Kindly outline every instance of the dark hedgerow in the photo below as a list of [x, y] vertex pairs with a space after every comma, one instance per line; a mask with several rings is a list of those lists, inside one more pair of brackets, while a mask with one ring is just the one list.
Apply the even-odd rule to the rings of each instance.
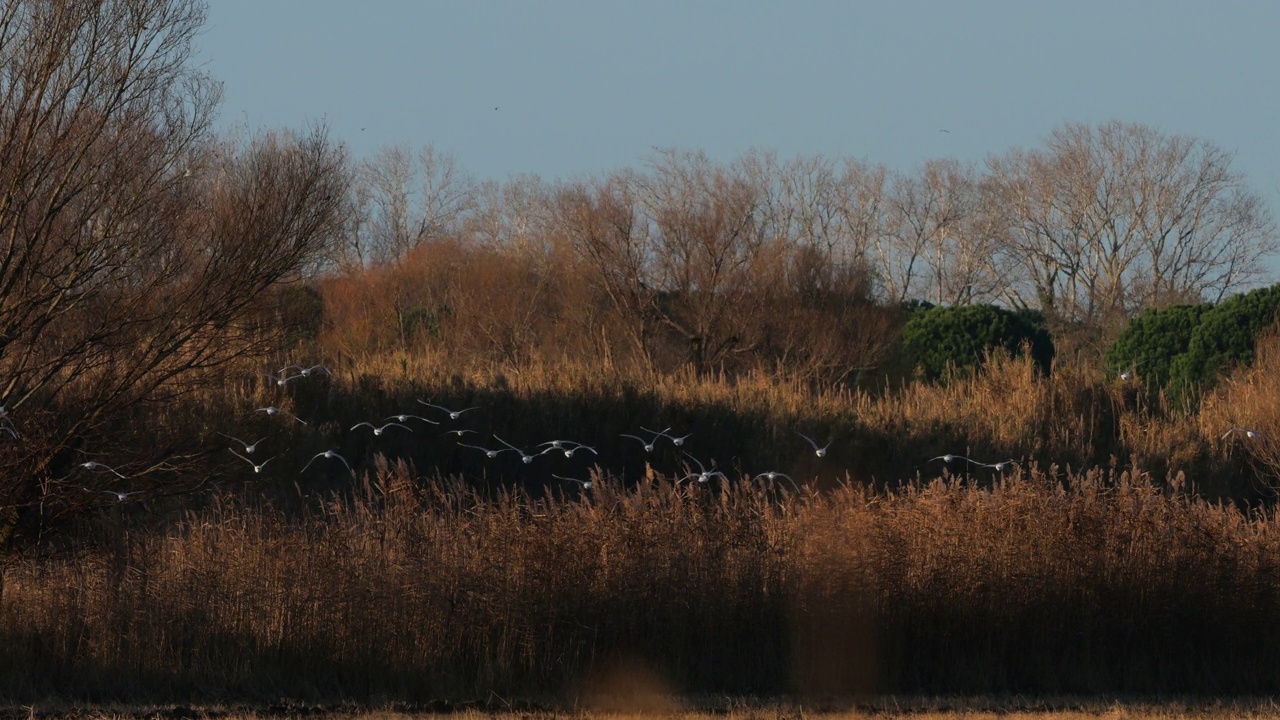
[[1232, 297], [1205, 311], [1193, 331], [1186, 351], [1171, 363], [1169, 388], [1180, 395], [1190, 397], [1213, 386], [1220, 375], [1234, 366], [1251, 364], [1254, 360], [1256, 343], [1260, 333], [1274, 324], [1280, 307], [1280, 284]]
[[1208, 304], [1193, 304], [1148, 309], [1132, 318], [1106, 353], [1105, 361], [1114, 372], [1132, 372], [1151, 389], [1163, 389], [1168, 385], [1174, 360], [1188, 351], [1194, 333], [1205, 313], [1214, 307]]
[[963, 370], [979, 367], [990, 350], [1002, 349], [1016, 355], [1026, 347], [1042, 372], [1048, 373], [1054, 354], [1054, 346], [1041, 314], [1035, 311], [1011, 311], [992, 305], [970, 305], [950, 307], [934, 307], [916, 310], [903, 328], [903, 352], [913, 365], [920, 368], [926, 379], [935, 380], [942, 377], [950, 366]]

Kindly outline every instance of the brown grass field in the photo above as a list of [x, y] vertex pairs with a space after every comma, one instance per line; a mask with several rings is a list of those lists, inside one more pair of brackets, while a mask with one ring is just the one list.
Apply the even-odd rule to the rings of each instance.
[[[1169, 409], [1126, 386], [1067, 367], [1044, 379], [1026, 361], [997, 358], [977, 377], [876, 395], [855, 391], [821, 392], [767, 378], [662, 378], [647, 385], [597, 369], [469, 370], [391, 358], [339, 369], [331, 383], [295, 390], [284, 402], [313, 423], [275, 431], [283, 453], [269, 475], [215, 484], [198, 496], [99, 506], [62, 542], [6, 560], [0, 616], [0, 700], [15, 707], [55, 699], [102, 708], [114, 703], [380, 703], [502, 697], [573, 709], [589, 693], [613, 694], [610, 677], [639, 677], [661, 697], [1077, 697], [1264, 697], [1280, 687], [1280, 537], [1268, 498], [1276, 467], [1269, 438], [1250, 445], [1220, 434], [1233, 423], [1280, 431], [1275, 354], [1267, 350], [1253, 369], [1236, 374], [1192, 413]], [[441, 440], [375, 442], [345, 432], [354, 421], [423, 399], [485, 406], [481, 429], [525, 442], [553, 436], [590, 438], [611, 461], [549, 467], [494, 464]], [[213, 431], [244, 424], [245, 408], [280, 399], [256, 380], [194, 397], [197, 407], [141, 419], [160, 442], [189, 432], [209, 439], [211, 468], [246, 473]], [[727, 482], [677, 484], [679, 454], [646, 456], [616, 435], [644, 423], [694, 431], [689, 447], [727, 472]], [[945, 451], [1019, 460], [1014, 470], [947, 474], [921, 461]], [[328, 446], [353, 459], [361, 478], [354, 484], [331, 469], [298, 475], [308, 457]], [[1195, 710], [1103, 705], [1090, 714], [1172, 717]], [[796, 431], [835, 441], [827, 458], [816, 459]], [[748, 480], [768, 468], [789, 471], [800, 486]], [[596, 474], [588, 492], [549, 473]], [[1252, 493], [1259, 501], [1222, 499]]]
[[[961, 720], [1033, 719], [1054, 720], [1248, 720], [1280, 717], [1280, 708], [1271, 700], [1249, 700], [1222, 702], [1168, 701], [1156, 703], [1048, 699], [1031, 701], [1017, 699], [993, 701], [956, 698], [887, 698], [836, 709], [833, 705], [714, 703], [692, 703], [651, 697], [651, 703], [641, 707], [581, 707], [557, 711], [533, 709], [518, 711], [472, 707], [450, 707], [445, 712], [459, 720], [626, 720], [634, 718], [689, 720], [858, 720], [868, 719]], [[89, 711], [71, 708], [7, 714], [15, 718], [73, 717], [100, 720], [134, 720], [138, 718], [168, 718], [191, 720], [256, 720], [285, 717], [313, 717], [328, 720], [412, 720], [426, 715], [439, 716], [440, 709], [420, 708], [399, 708], [380, 710], [346, 708], [278, 707], [263, 711], [217, 706], [194, 708], [165, 706], [106, 707]]]

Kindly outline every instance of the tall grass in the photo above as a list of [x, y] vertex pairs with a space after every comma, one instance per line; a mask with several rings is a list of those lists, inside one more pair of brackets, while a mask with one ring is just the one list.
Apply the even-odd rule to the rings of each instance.
[[300, 514], [286, 515], [258, 501], [225, 497], [164, 533], [135, 533], [114, 522], [115, 536], [94, 550], [10, 564], [0, 611], [0, 696], [13, 703], [53, 695], [91, 700], [277, 698], [317, 701], [515, 696], [569, 699], [589, 692], [618, 668], [630, 668], [672, 692], [801, 693], [1263, 693], [1280, 683], [1280, 536], [1274, 515], [1207, 502], [1128, 473], [1016, 474], [986, 489], [954, 478], [882, 490], [853, 485], [827, 493], [799, 493], [732, 482], [714, 488], [647, 479], [629, 488], [607, 477], [587, 492], [551, 493], [537, 499], [520, 490], [485, 495], [464, 485], [384, 464], [357, 490]]
[[[517, 366], [455, 364], [449, 356], [376, 356], [337, 364], [333, 380], [293, 384], [283, 393], [244, 370], [247, 380], [228, 389], [206, 393], [154, 420], [149, 435], [160, 440], [199, 436], [222, 470], [239, 469], [214, 431], [245, 435], [277, 434], [285, 454], [277, 473], [292, 479], [315, 451], [334, 448], [367, 470], [379, 453], [411, 462], [422, 471], [499, 482], [546, 481], [557, 467], [559, 474], [584, 473], [593, 462], [624, 478], [641, 477], [651, 468], [674, 475], [689, 458], [664, 446], [658, 455], [637, 454], [634, 442], [619, 436], [647, 427], [694, 434], [684, 449], [734, 475], [782, 470], [824, 489], [852, 480], [893, 485], [905, 479], [939, 473], [940, 465], [921, 465], [931, 457], [953, 452], [990, 462], [1012, 459], [1023, 465], [1080, 470], [1096, 467], [1142, 468], [1158, 478], [1182, 471], [1195, 491], [1207, 497], [1258, 500], [1270, 495], [1268, 477], [1280, 469], [1280, 458], [1266, 442], [1224, 442], [1220, 436], [1233, 425], [1256, 425], [1280, 433], [1280, 389], [1267, 381], [1266, 355], [1254, 371], [1242, 371], [1208, 396], [1197, 414], [1145, 393], [1139, 384], [1116, 381], [1095, 368], [1066, 365], [1045, 378], [1028, 359], [994, 355], [982, 371], [940, 384], [911, 383], [895, 388], [820, 390], [760, 373], [724, 378], [685, 372], [648, 376], [570, 360]], [[495, 434], [518, 445], [563, 437], [592, 444], [600, 454], [565, 465], [490, 462], [429, 427], [377, 440], [348, 430], [355, 423], [402, 412], [431, 414], [417, 399], [453, 406], [483, 406], [461, 424], [481, 432], [470, 440], [491, 445]], [[308, 426], [276, 422], [251, 410], [272, 403], [290, 408], [308, 420]], [[799, 432], [832, 444], [826, 459], [815, 458]]]
[[[92, 699], [428, 699], [506, 695], [572, 697], [614, 687], [619, 676], [674, 692], [851, 694], [918, 692], [1267, 692], [1277, 688], [1278, 560], [1275, 517], [1265, 504], [1279, 471], [1280, 389], [1272, 380], [1280, 355], [1266, 345], [1255, 368], [1236, 372], [1191, 413], [1088, 367], [1061, 367], [1045, 378], [1026, 360], [995, 356], [981, 372], [936, 385], [825, 391], [758, 373], [729, 378], [680, 373], [658, 376], [572, 361], [470, 366], [443, 356], [379, 356], [334, 363], [334, 376], [276, 388], [248, 365], [233, 383], [206, 386], [115, 431], [178, 447], [196, 437], [202, 491], [118, 505], [64, 484], [35, 510], [29, 505], [6, 558], [0, 588], [0, 698], [14, 702], [52, 696]], [[481, 405], [467, 426], [526, 445], [561, 436], [593, 443], [601, 455], [491, 462], [433, 429], [378, 439], [348, 431], [358, 421], [421, 410], [417, 398], [452, 406]], [[675, 484], [689, 458], [667, 444], [651, 455], [618, 435], [642, 426], [693, 433], [685, 449], [730, 477], [725, 486]], [[280, 456], [261, 477], [228, 453], [219, 431], [253, 439], [269, 434], [266, 453]], [[947, 452], [1020, 461], [1013, 472], [978, 468], [954, 477], [926, 459]], [[314, 452], [335, 448], [355, 464], [359, 481], [330, 465], [299, 472]], [[252, 410], [268, 403], [289, 407], [310, 424], [280, 423]], [[789, 472], [799, 486], [767, 487], [746, 481], [765, 469]], [[799, 432], [833, 443], [826, 458], [816, 459]], [[551, 475], [595, 476], [588, 493]], [[1257, 438], [1221, 435], [1234, 424], [1262, 430]], [[77, 521], [63, 530], [44, 526], [61, 511]]]

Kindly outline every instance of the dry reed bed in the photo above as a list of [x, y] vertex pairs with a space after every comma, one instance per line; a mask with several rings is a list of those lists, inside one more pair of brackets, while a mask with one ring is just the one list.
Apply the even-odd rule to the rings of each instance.
[[163, 534], [118, 528], [101, 550], [15, 563], [7, 568], [0, 614], [0, 696], [11, 702], [54, 696], [95, 701], [290, 697], [310, 701], [487, 697], [577, 697], [602, 687], [650, 687], [665, 693], [1267, 693], [1280, 686], [1280, 538], [1274, 515], [1211, 503], [1128, 474], [1017, 475], [993, 487], [942, 480], [880, 492], [856, 485], [819, 495], [748, 486], [678, 487], [661, 478], [627, 486], [605, 479], [590, 493], [531, 497], [523, 491], [482, 492], [385, 464], [361, 487], [299, 516], [225, 499]]
[[[683, 703], [677, 698], [667, 698], [667, 704], [626, 707], [582, 707], [559, 709], [506, 709], [499, 700], [464, 708], [453, 706], [442, 709], [458, 720], [626, 720], [630, 718], [688, 720], [870, 720], [1206, 720], [1222, 718], [1242, 720], [1280, 717], [1280, 707], [1270, 700], [1130, 702], [1101, 699], [1059, 698], [1037, 699], [1015, 698], [920, 698], [888, 697], [855, 703], [787, 703], [715, 699], [709, 703]], [[319, 720], [418, 720], [425, 716], [438, 717], [441, 710], [434, 707], [392, 706], [385, 709], [305, 706], [259, 708], [140, 706], [112, 706], [85, 708], [69, 705], [56, 709], [20, 710], [8, 714], [14, 720], [73, 718], [80, 720], [199, 719], [206, 720], [257, 720], [261, 718], [310, 717]]]
[[[1183, 470], [1197, 492], [1210, 497], [1259, 499], [1268, 496], [1280, 471], [1280, 452], [1271, 437], [1280, 437], [1280, 387], [1269, 380], [1280, 367], [1280, 359], [1265, 354], [1254, 369], [1239, 373], [1206, 398], [1199, 413], [1176, 409], [1132, 383], [1122, 383], [1090, 368], [1062, 366], [1046, 379], [1027, 360], [995, 356], [984, 371], [940, 385], [914, 383], [877, 392], [862, 390], [821, 390], [755, 373], [730, 379], [683, 373], [645, 378], [572, 362], [511, 368], [456, 366], [446, 354], [347, 360], [330, 383], [295, 383], [283, 394], [245, 367], [244, 381], [192, 398], [194, 404], [172, 409], [151, 423], [151, 438], [206, 436], [211, 453], [226, 444], [214, 431], [232, 432], [243, 437], [275, 433], [287, 454], [276, 469], [291, 478], [313, 453], [330, 447], [370, 469], [378, 453], [410, 461], [423, 472], [507, 480], [525, 477], [529, 468], [492, 463], [427, 431], [379, 440], [346, 430], [356, 422], [424, 409], [417, 398], [453, 406], [480, 404], [486, 409], [467, 418], [482, 444], [492, 432], [521, 445], [566, 436], [598, 447], [603, 468], [631, 479], [645, 473], [649, 461], [661, 472], [675, 473], [684, 456], [644, 457], [622, 433], [638, 433], [641, 425], [694, 433], [687, 450], [735, 475], [783, 470], [828, 488], [846, 480], [894, 483], [937, 467], [919, 467], [928, 457], [957, 452], [988, 461], [1010, 459], [1077, 470], [1098, 466], [1145, 469], [1158, 478]], [[307, 427], [276, 424], [250, 409], [267, 403], [286, 406], [312, 422]], [[1267, 439], [1220, 438], [1234, 424], [1267, 429]], [[797, 432], [832, 443], [827, 459], [819, 463]], [[219, 456], [228, 468], [241, 469], [225, 452]], [[585, 473], [585, 465], [560, 474]]]

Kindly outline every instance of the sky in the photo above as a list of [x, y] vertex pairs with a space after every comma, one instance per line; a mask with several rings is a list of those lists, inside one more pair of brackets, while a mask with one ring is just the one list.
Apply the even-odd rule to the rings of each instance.
[[1065, 122], [1133, 121], [1211, 141], [1236, 155], [1234, 165], [1275, 210], [1280, 210], [1280, 96], [1273, 76], [1280, 67], [1280, 3], [1106, 0], [1037, 1], [1007, 0], [852, 2], [722, 0], [452, 0], [210, 0], [207, 29], [198, 40], [198, 57], [207, 72], [225, 84], [220, 127], [297, 128], [320, 121], [359, 158], [395, 143], [450, 152], [475, 178], [502, 180], [525, 172], [565, 180], [642, 164], [654, 147], [698, 150], [726, 162], [753, 148], [774, 150], [784, 158], [798, 154], [861, 158], [907, 172], [930, 158], [950, 157], [974, 162], [1015, 147], [1036, 147], [1053, 128]]

